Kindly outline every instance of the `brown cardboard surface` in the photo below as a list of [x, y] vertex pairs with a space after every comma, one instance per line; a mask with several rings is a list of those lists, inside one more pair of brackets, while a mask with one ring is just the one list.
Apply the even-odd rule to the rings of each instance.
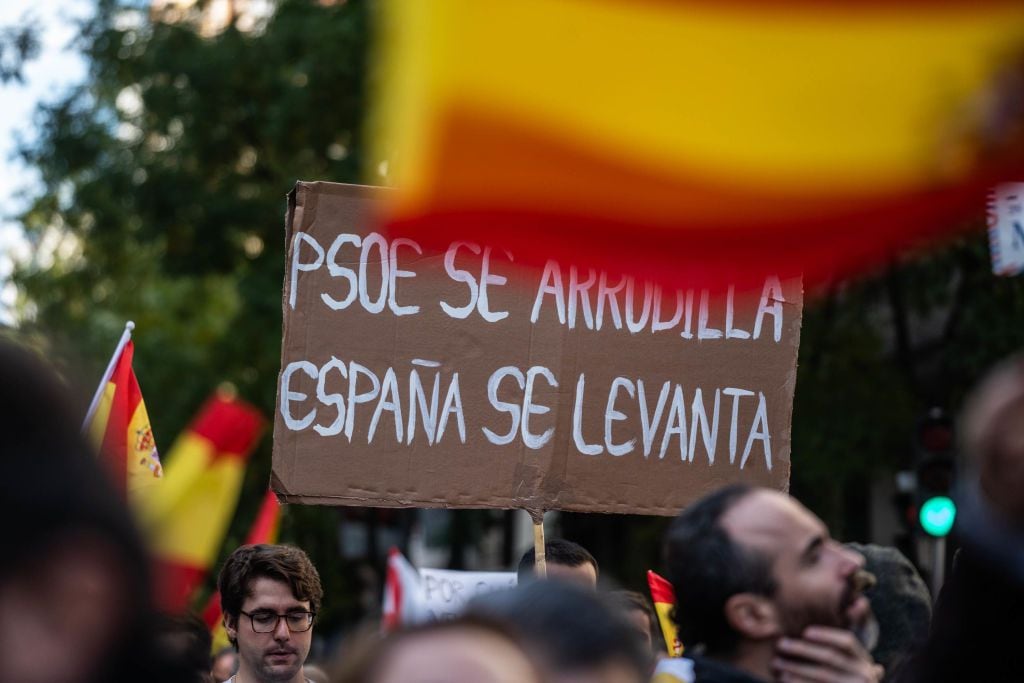
[[[768, 280], [758, 292], [664, 292], [638, 278], [615, 291], [621, 276], [603, 275], [552, 262], [544, 271], [517, 267], [513, 256], [496, 245], [488, 251], [489, 284], [481, 287], [484, 246], [460, 244], [442, 254], [376, 231], [374, 218], [385, 189], [317, 182], [298, 184], [289, 199], [283, 305], [282, 367], [275, 418], [272, 486], [283, 500], [303, 503], [382, 506], [488, 507], [672, 515], [694, 499], [723, 484], [740, 480], [786, 490], [790, 471], [790, 431], [803, 298], [799, 280]], [[472, 307], [471, 284], [478, 290]]]

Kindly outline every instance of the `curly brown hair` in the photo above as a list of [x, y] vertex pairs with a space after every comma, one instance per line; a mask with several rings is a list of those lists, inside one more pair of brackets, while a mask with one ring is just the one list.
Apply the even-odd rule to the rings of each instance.
[[323, 592], [318, 572], [305, 552], [295, 546], [260, 544], [239, 546], [224, 563], [218, 579], [222, 613], [233, 622], [238, 619], [244, 599], [250, 595], [252, 582], [259, 578], [267, 578], [288, 584], [297, 600], [310, 602], [310, 611], [317, 613], [320, 608]]

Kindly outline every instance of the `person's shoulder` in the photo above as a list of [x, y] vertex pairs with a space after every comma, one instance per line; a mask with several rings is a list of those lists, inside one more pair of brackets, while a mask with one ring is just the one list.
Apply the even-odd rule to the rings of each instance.
[[725, 662], [701, 656], [692, 657], [695, 683], [764, 683], [747, 673]]

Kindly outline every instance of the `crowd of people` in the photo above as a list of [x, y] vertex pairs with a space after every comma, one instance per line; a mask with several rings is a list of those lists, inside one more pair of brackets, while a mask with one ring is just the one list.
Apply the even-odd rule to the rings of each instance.
[[0, 572], [0, 682], [83, 683], [106, 681], [230, 681], [234, 683], [542, 683], [745, 682], [1010, 681], [1024, 679], [1024, 657], [1016, 645], [1024, 590], [1024, 432], [1024, 359], [1009, 360], [980, 385], [962, 417], [963, 445], [978, 475], [961, 496], [960, 549], [935, 606], [914, 567], [893, 548], [844, 545], [832, 538], [825, 524], [791, 495], [737, 483], [713, 492], [688, 507], [674, 520], [664, 539], [664, 570], [675, 591], [674, 615], [685, 658], [669, 660], [649, 601], [641, 594], [601, 590], [598, 562], [580, 545], [556, 538], [545, 545], [546, 575], [537, 576], [532, 549], [520, 561], [517, 588], [479, 596], [454, 620], [408, 626], [383, 636], [376, 628], [350, 639], [321, 669], [307, 662], [324, 594], [316, 567], [301, 549], [285, 545], [248, 545], [236, 549], [220, 569], [218, 582], [224, 623], [232, 648], [212, 654], [207, 627], [196, 618], [159, 616], [152, 606], [147, 555], [128, 514], [79, 433], [75, 410], [57, 376], [31, 352], [0, 342], [0, 415], [6, 436], [0, 480], [0, 509], [7, 521]]

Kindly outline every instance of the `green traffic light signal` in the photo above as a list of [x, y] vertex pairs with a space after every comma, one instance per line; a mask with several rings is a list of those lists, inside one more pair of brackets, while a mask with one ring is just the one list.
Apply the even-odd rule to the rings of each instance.
[[924, 502], [920, 509], [919, 518], [921, 526], [926, 533], [936, 537], [945, 537], [950, 531], [956, 518], [956, 504], [947, 496], [935, 496]]

